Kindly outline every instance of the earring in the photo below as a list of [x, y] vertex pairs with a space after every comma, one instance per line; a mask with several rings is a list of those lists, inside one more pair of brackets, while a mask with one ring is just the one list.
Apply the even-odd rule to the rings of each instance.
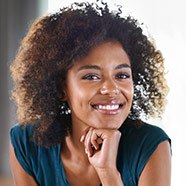
[[67, 115], [71, 114], [71, 111], [67, 102], [65, 101], [63, 101], [59, 106], [60, 111], [60, 115], [64, 115], [63, 114]]

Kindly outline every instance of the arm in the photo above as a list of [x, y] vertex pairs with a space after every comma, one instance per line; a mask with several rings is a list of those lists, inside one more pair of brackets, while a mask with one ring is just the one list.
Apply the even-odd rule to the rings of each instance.
[[36, 182], [34, 181], [33, 177], [32, 177], [27, 173], [25, 171], [21, 166], [18, 161], [16, 157], [15, 156], [14, 150], [12, 144], [10, 144], [10, 161], [11, 169], [14, 181], [14, 185], [17, 186], [37, 186]]
[[139, 186], [170, 186], [171, 184], [171, 159], [170, 144], [167, 142], [169, 141], [165, 141], [159, 144], [159, 145], [150, 158], [147, 163], [140, 177], [139, 182]]
[[103, 186], [123, 186], [123, 184], [120, 173], [117, 169], [118, 168], [112, 169], [104, 168], [106, 169], [96, 169], [96, 170], [98, 174], [100, 179]]
[[123, 182], [122, 181], [121, 176], [116, 166], [116, 162], [118, 147], [121, 135], [121, 133], [117, 130], [95, 129], [91, 128], [88, 132], [84, 134], [81, 140], [84, 143], [85, 151], [87, 154], [90, 163], [95, 169], [98, 175], [103, 186], [123, 186]]

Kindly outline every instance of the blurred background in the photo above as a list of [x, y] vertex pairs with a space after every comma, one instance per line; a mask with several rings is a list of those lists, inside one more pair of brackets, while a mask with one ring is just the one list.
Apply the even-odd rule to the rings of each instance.
[[46, 0], [0, 0], [0, 186], [12, 186], [12, 180], [10, 175], [9, 158], [9, 131], [11, 127], [16, 123], [16, 109], [14, 103], [9, 99], [11, 91], [13, 84], [10, 75], [9, 70], [9, 66], [11, 62], [14, 58], [19, 45], [21, 40], [24, 36], [27, 31], [29, 26], [34, 19], [39, 16], [47, 12], [48, 6], [48, 1]]
[[[185, 45], [186, 41], [186, 24], [185, 20], [186, 16], [186, 4], [184, 0], [155, 0], [106, 0], [114, 10], [115, 9], [114, 4], [118, 4], [123, 5], [124, 15], [131, 15], [138, 19], [140, 23], [144, 23], [143, 27], [145, 34], [152, 36], [155, 40], [157, 46], [162, 52], [164, 56], [167, 73], [167, 79], [170, 87], [170, 91], [168, 97], [168, 102], [166, 111], [161, 121], [149, 121], [163, 128], [172, 139], [172, 186], [180, 186], [185, 185], [185, 175], [186, 159], [185, 131], [186, 99], [186, 68], [185, 53], [186, 49]], [[81, 0], [9, 0], [0, 0], [0, 186], [13, 186], [12, 179], [10, 172], [9, 161], [9, 130], [16, 122], [16, 108], [13, 102], [9, 99], [13, 83], [10, 76], [9, 70], [9, 66], [15, 55], [22, 38], [23, 38], [28, 30], [28, 28], [34, 19], [48, 12], [54, 12], [63, 6], [68, 5], [74, 1], [81, 2]]]

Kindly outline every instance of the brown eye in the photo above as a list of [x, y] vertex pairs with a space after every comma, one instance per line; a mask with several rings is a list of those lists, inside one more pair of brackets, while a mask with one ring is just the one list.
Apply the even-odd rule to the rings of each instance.
[[126, 79], [130, 78], [130, 75], [127, 73], [120, 73], [116, 74], [115, 78], [118, 79]]
[[83, 76], [82, 79], [87, 80], [99, 80], [101, 78], [97, 75], [93, 74], [90, 74]]

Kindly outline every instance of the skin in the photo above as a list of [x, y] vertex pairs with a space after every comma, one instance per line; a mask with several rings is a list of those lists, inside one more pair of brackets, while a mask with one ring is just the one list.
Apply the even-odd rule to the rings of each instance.
[[[67, 80], [65, 90], [65, 98], [68, 102], [72, 111], [72, 131], [71, 135], [67, 136], [61, 153], [61, 157], [65, 171], [66, 176], [71, 185], [79, 186], [83, 186], [87, 185], [96, 186], [101, 183], [105, 186], [118, 186], [123, 185], [120, 174], [116, 167], [116, 161], [118, 145], [120, 140], [121, 134], [118, 130], [128, 115], [131, 107], [133, 95], [133, 90], [132, 71], [130, 65], [130, 61], [126, 53], [118, 42], [109, 41], [101, 44], [91, 50], [87, 56], [77, 62], [67, 73]], [[167, 141], [163, 141], [157, 148], [148, 161], [139, 179], [139, 186], [170, 186], [170, 172], [171, 168], [170, 147]], [[37, 185], [32, 177], [27, 174], [18, 163], [11, 145], [10, 152], [10, 158], [13, 175], [14, 175], [15, 185], [19, 186], [23, 185], [28, 186], [33, 186]]]
[[[67, 86], [65, 91], [66, 97], [72, 111], [72, 133], [71, 138], [67, 138], [66, 147], [67, 149], [74, 144], [75, 148], [72, 152], [77, 151], [81, 152], [80, 156], [85, 156], [84, 159], [93, 169], [96, 173], [92, 173], [97, 178], [97, 185], [101, 181], [103, 185], [112, 184], [114, 185], [118, 182], [121, 186], [122, 183], [119, 172], [117, 171], [116, 164], [116, 159], [118, 146], [121, 134], [118, 130], [128, 115], [131, 107], [133, 95], [133, 88], [132, 73], [128, 56], [119, 43], [113, 42], [106, 42], [92, 49], [87, 56], [76, 63], [69, 71], [67, 75]], [[75, 179], [67, 173], [67, 177], [72, 178], [70, 183], [75, 185]], [[62, 155], [63, 162], [68, 160], [63, 157], [66, 152], [63, 148]], [[81, 165], [77, 170], [82, 169]], [[70, 154], [65, 156], [66, 157], [70, 157]], [[82, 168], [86, 170], [86, 166]], [[104, 108], [109, 106], [109, 109]], [[68, 168], [69, 169], [68, 162], [67, 164]]]

